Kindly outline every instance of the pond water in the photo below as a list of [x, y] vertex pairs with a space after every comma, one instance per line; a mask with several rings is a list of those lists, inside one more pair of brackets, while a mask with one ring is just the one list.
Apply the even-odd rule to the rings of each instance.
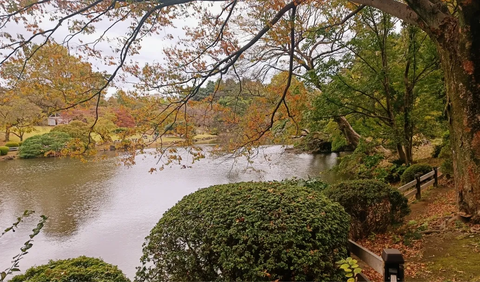
[[[318, 176], [336, 164], [339, 155], [335, 153], [319, 155], [297, 154], [287, 152], [281, 146], [269, 146], [261, 149], [253, 159], [251, 164], [244, 158], [217, 157], [209, 156], [186, 169], [177, 165], [160, 172], [148, 173], [151, 167], [158, 167], [156, 158], [149, 155], [137, 157], [137, 164], [131, 167], [118, 165], [114, 156], [108, 157], [103, 161], [83, 163], [73, 159], [37, 159], [0, 162], [0, 230], [2, 231], [13, 223], [26, 209], [35, 210], [35, 214], [21, 223], [16, 233], [9, 232], [0, 238], [0, 272], [10, 266], [12, 257], [19, 253], [22, 246], [35, 226], [41, 214], [48, 216], [48, 221], [41, 233], [35, 238], [33, 247], [20, 263], [21, 270], [25, 270], [31, 266], [45, 264], [51, 259], [65, 259], [83, 255], [102, 258], [107, 262], [118, 266], [131, 279], [135, 274], [135, 267], [139, 265], [144, 239], [163, 214], [184, 196], [209, 185], [246, 181], [280, 180], [293, 177], [305, 178]], [[325, 173], [320, 176], [331, 182], [336, 177], [332, 173]]]

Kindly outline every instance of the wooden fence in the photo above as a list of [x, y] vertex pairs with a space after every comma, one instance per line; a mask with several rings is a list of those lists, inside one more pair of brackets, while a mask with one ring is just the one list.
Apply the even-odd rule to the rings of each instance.
[[438, 180], [443, 174], [437, 169], [439, 168], [435, 168], [430, 172], [423, 175], [417, 175], [415, 180], [412, 181], [398, 188], [402, 193], [403, 191], [405, 198], [409, 198], [414, 195], [416, 196], [416, 199], [421, 199], [421, 191], [431, 186], [438, 187]]
[[[381, 257], [375, 254], [369, 250], [353, 241], [349, 240], [349, 244], [348, 248], [351, 254], [353, 254], [383, 276], [383, 281], [394, 282], [404, 282], [404, 260], [402, 255], [400, 251], [396, 249], [383, 249]], [[369, 281], [367, 277], [361, 273], [357, 277], [357, 281]]]
[[[349, 252], [357, 257], [383, 276], [383, 281], [394, 282], [404, 282], [404, 259], [400, 251], [396, 249], [383, 249], [381, 257], [353, 241], [349, 240], [349, 247], [348, 245]], [[398, 188], [403, 193], [405, 197], [409, 198], [415, 194], [416, 199], [421, 199], [421, 191], [433, 185], [433, 186], [438, 187], [438, 180], [443, 174], [435, 167], [431, 172], [423, 175], [417, 175], [416, 179]], [[370, 281], [363, 274], [357, 275], [357, 281]]]

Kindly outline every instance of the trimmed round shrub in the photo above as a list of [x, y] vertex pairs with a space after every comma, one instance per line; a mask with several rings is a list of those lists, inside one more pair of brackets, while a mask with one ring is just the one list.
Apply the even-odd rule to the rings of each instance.
[[62, 132], [50, 132], [45, 134], [33, 136], [26, 139], [22, 145], [19, 150], [19, 158], [33, 158], [45, 155], [45, 153], [50, 152], [54, 152], [58, 153], [63, 149], [72, 138], [66, 133]]
[[416, 175], [418, 174], [422, 175], [431, 172], [433, 169], [430, 165], [426, 164], [413, 164], [404, 171], [401, 177], [402, 184], [403, 183], [407, 183], [414, 180]]
[[142, 266], [137, 269], [136, 281], [231, 281], [239, 280], [250, 281], [266, 280], [301, 281], [309, 280], [332, 281], [340, 281], [343, 277], [342, 271], [336, 267], [335, 262], [347, 256], [347, 243], [349, 223], [349, 217], [338, 203], [333, 203], [322, 194], [309, 188], [275, 182], [264, 183], [247, 182], [213, 186], [198, 191], [185, 197], [173, 207], [165, 213], [146, 239], [141, 260]]
[[345, 210], [351, 217], [350, 236], [354, 239], [358, 239], [366, 237], [373, 233], [381, 233], [386, 231], [390, 225], [402, 222], [405, 216], [409, 214], [408, 200], [396, 189], [382, 182], [374, 180], [356, 180], [352, 181], [342, 182], [331, 186], [324, 192], [329, 198], [341, 204]]
[[11, 282], [45, 282], [49, 281], [62, 282], [80, 281], [85, 282], [108, 282], [112, 281], [119, 282], [127, 282], [131, 281], [117, 268], [119, 267], [107, 263], [100, 259], [82, 256], [80, 257], [71, 259], [51, 261], [47, 264], [30, 268], [24, 274], [13, 277]]
[[9, 147], [5, 146], [0, 146], [0, 155], [7, 155], [10, 149]]
[[17, 142], [7, 142], [5, 145], [5, 146], [10, 148], [11, 147], [18, 147], [21, 145]]

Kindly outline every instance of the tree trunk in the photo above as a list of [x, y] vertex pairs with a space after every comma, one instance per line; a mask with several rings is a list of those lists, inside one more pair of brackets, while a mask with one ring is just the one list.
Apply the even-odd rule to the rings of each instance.
[[432, 33], [436, 38], [444, 72], [448, 99], [447, 111], [449, 117], [455, 184], [458, 194], [459, 210], [471, 215], [474, 222], [480, 222], [480, 19], [480, 9], [478, 4], [473, 4], [467, 9], [463, 9], [463, 20], [454, 19], [446, 20], [442, 26], [442, 30], [439, 34]]
[[342, 132], [347, 140], [348, 144], [352, 146], [354, 150], [357, 147], [361, 137], [351, 126], [347, 119], [343, 116], [336, 116], [338, 117], [334, 117], [334, 121], [337, 123], [339, 128]]
[[[361, 137], [352, 127], [348, 121], [344, 116], [336, 116], [338, 117], [334, 117], [334, 120], [337, 124], [339, 129], [343, 134], [347, 141], [348, 145], [350, 145], [354, 151], [357, 147]], [[316, 74], [314, 74], [313, 81], [311, 81], [316, 87], [318, 90], [322, 91], [321, 83]], [[313, 67], [311, 68], [307, 68], [308, 71], [312, 71]]]
[[403, 147], [400, 143], [396, 143], [398, 144], [396, 146], [399, 157], [399, 158], [403, 163], [408, 164], [408, 162], [406, 154]]
[[411, 141], [413, 140], [408, 140], [410, 141], [406, 143], [408, 144], [404, 147], [405, 149], [406, 161], [408, 162], [405, 164], [409, 165], [412, 164], [413, 160], [413, 143]]
[[7, 124], [5, 127], [5, 135], [4, 142], [9, 142], [10, 140], [10, 132], [11, 126]]

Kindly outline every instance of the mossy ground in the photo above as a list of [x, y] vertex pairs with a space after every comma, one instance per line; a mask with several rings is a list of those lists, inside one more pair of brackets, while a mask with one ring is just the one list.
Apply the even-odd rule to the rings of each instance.
[[[411, 202], [411, 213], [402, 226], [397, 226], [386, 234], [373, 234], [367, 239], [358, 242], [381, 256], [383, 248], [395, 248], [401, 251], [406, 261], [405, 267], [406, 281], [480, 281], [480, 226], [464, 222], [457, 217], [456, 196], [453, 181], [442, 180], [439, 188], [432, 188], [422, 195], [422, 200]], [[365, 268], [364, 272], [374, 281], [381, 281], [382, 278], [371, 269]]]
[[411, 281], [480, 281], [480, 234], [471, 234], [463, 232], [450, 232], [425, 238], [425, 249], [423, 253], [423, 259], [426, 267], [422, 272], [417, 274], [417, 279], [408, 279]]

